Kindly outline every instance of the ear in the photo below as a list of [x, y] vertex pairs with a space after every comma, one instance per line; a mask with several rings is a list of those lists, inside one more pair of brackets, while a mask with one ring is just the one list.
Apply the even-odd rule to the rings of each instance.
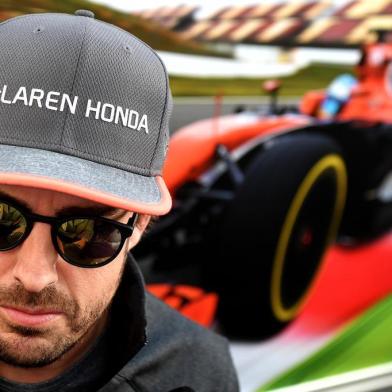
[[130, 251], [140, 240], [150, 221], [151, 217], [151, 215], [141, 214], [139, 214], [137, 218], [132, 236], [129, 238], [128, 245], [128, 251]]

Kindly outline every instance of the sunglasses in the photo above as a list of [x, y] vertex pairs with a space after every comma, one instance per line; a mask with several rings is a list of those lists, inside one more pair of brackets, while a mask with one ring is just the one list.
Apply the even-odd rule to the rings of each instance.
[[51, 217], [34, 214], [14, 203], [0, 200], [0, 251], [8, 251], [20, 245], [29, 236], [35, 222], [51, 224], [51, 234], [53, 245], [61, 257], [67, 262], [73, 265], [84, 268], [95, 268], [103, 266], [114, 260], [121, 250], [127, 238], [132, 235], [137, 214], [133, 215], [126, 224], [102, 217], [81, 216]]

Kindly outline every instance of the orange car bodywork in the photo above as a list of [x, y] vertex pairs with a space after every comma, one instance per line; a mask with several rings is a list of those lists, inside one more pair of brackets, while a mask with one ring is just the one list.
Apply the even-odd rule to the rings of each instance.
[[[191, 181], [195, 179], [209, 167], [212, 163], [217, 145], [222, 144], [230, 151], [255, 138], [265, 136], [271, 136], [297, 129], [310, 124], [317, 120], [319, 107], [326, 96], [326, 91], [309, 91], [303, 98], [299, 106], [300, 115], [270, 115], [266, 116], [255, 113], [244, 113], [212, 118], [195, 122], [183, 128], [174, 134], [171, 139], [168, 155], [164, 169], [164, 178], [171, 193], [174, 194], [177, 188], [186, 181]], [[387, 44], [378, 43], [369, 45], [364, 48], [361, 63], [355, 68], [359, 80], [349, 100], [335, 118], [342, 121], [356, 119], [365, 121], [392, 122], [392, 44]]]
[[166, 183], [171, 193], [174, 193], [179, 186], [185, 181], [191, 181], [195, 179], [205, 171], [214, 159], [216, 147], [221, 143], [230, 151], [257, 137], [278, 134], [282, 132], [287, 132], [291, 129], [293, 130], [311, 123], [311, 119], [304, 116], [295, 116], [291, 115], [281, 116], [262, 117], [246, 113], [242, 115], [231, 115], [213, 119], [199, 121], [183, 128], [172, 136], [163, 175]]
[[392, 122], [392, 94], [391, 75], [392, 45], [383, 43], [383, 44], [378, 43], [367, 46], [363, 53], [363, 58], [361, 62], [357, 67], [356, 71], [360, 82], [353, 92], [349, 104], [345, 106], [337, 118], [344, 120], [359, 119], [370, 121]]
[[[178, 188], [186, 182], [195, 180], [207, 170], [216, 161], [215, 154], [218, 145], [223, 145], [230, 151], [259, 138], [265, 139], [297, 130], [320, 122], [319, 113], [320, 106], [327, 95], [327, 91], [309, 91], [303, 98], [299, 106], [299, 114], [267, 115], [247, 112], [214, 118], [195, 122], [181, 129], [172, 136], [163, 175], [170, 192], [174, 196]], [[321, 331], [337, 325], [353, 316], [390, 291], [392, 286], [389, 261], [392, 250], [392, 234], [367, 246], [361, 247], [354, 251], [345, 249], [336, 245], [331, 248], [327, 256], [328, 260], [318, 278], [313, 290], [314, 296], [304, 305], [304, 310], [296, 324], [299, 330]], [[356, 69], [358, 84], [352, 92], [350, 98], [333, 120], [338, 121], [358, 120], [368, 122], [379, 122], [392, 123], [392, 44], [371, 44], [364, 48], [362, 60]], [[204, 325], [211, 325], [217, 298], [204, 293], [203, 301], [198, 304], [194, 302], [191, 309], [186, 310], [179, 305], [178, 292], [173, 296], [173, 288], [169, 285], [150, 287], [153, 293], [192, 319]], [[183, 286], [181, 295], [194, 296], [189, 294], [195, 288]], [[331, 292], [336, 296], [336, 301], [331, 301]], [[379, 268], [374, 268], [376, 259]], [[342, 307], [336, 307], [336, 303], [340, 303]], [[198, 308], [205, 309], [200, 313]]]
[[209, 293], [197, 287], [186, 285], [174, 285], [163, 283], [159, 284], [149, 284], [148, 289], [150, 293], [164, 301], [166, 304], [180, 312], [186, 317], [206, 327], [210, 327], [213, 323], [218, 302], [218, 296], [214, 293]]
[[[378, 43], [369, 45], [364, 48], [361, 62], [356, 68], [356, 72], [359, 82], [352, 92], [349, 102], [344, 106], [336, 118], [343, 121], [355, 119], [359, 120], [391, 123], [392, 119], [392, 67], [391, 63], [392, 57], [392, 44]], [[310, 116], [318, 117], [318, 109], [326, 96], [326, 91], [311, 91], [306, 93], [300, 104], [300, 112]]]

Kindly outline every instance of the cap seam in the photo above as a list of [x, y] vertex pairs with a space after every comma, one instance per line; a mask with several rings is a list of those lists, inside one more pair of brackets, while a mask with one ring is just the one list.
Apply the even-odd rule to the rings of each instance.
[[100, 19], [92, 19], [95, 20], [97, 22], [105, 24], [111, 27], [113, 27], [123, 33], [125, 32], [126, 33], [130, 35], [140, 43], [149, 49], [150, 49], [152, 54], [162, 63], [162, 61], [161, 59], [152, 47], [147, 44], [136, 36], [130, 32], [117, 26], [117, 25], [112, 24]]
[[[70, 92], [70, 95], [73, 96], [75, 82], [78, 72], [80, 63], [81, 55], [83, 50], [83, 46], [84, 46], [87, 29], [87, 21], [84, 21], [84, 28], [83, 37], [81, 41], [79, 52], [79, 54], [76, 65], [73, 79]], [[65, 130], [67, 123], [69, 115], [69, 111], [67, 111], [63, 122], [62, 130], [59, 142], [59, 146], [61, 147], [63, 145], [63, 141]]]
[[[161, 59], [153, 48], [145, 42], [130, 32], [115, 25], [107, 22], [103, 20], [94, 18], [89, 18], [83, 17], [87, 19], [86, 22], [88, 22], [92, 20], [96, 22], [105, 24], [120, 31], [120, 32], [125, 33], [130, 35], [140, 43], [144, 46], [151, 50], [151, 53], [162, 63]], [[6, 20], [2, 22], [0, 22], [0, 26], [9, 22], [11, 22], [16, 19], [28, 17], [41, 15], [45, 16], [50, 15], [54, 15], [67, 16], [72, 18], [74, 17], [78, 17], [78, 15], [74, 15], [62, 12], [38, 12], [36, 13], [19, 15]]]
[[158, 55], [157, 57], [158, 59], [161, 64], [165, 78], [165, 85], [166, 91], [165, 98], [165, 102], [161, 118], [159, 129], [159, 131], [156, 144], [150, 163], [150, 168], [154, 167], [153, 166], [153, 163], [155, 159], [159, 143], [160, 143], [160, 137], [162, 129], [163, 120], [165, 115], [169, 98], [168, 83], [168, 75], [165, 71], [165, 67], [160, 57]]
[[156, 58], [162, 66], [163, 74], [165, 75], [165, 79], [166, 85], [165, 83], [166, 91], [165, 102], [161, 119], [159, 128], [159, 132], [156, 144], [154, 150], [153, 155], [150, 162], [150, 169], [154, 161], [160, 140], [159, 136], [161, 131], [164, 115], [167, 107], [168, 101], [168, 86], [169, 88], [168, 75], [165, 65], [160, 57], [153, 48], [140, 39], [136, 36], [128, 31], [120, 28], [105, 21], [97, 19], [94, 19], [98, 22], [111, 26], [124, 33], [124, 32], [130, 35], [140, 43], [147, 48], [151, 50], [151, 52]]
[[[61, 154], [64, 152], [61, 148], [62, 147], [66, 150], [70, 150], [85, 154], [88, 156], [86, 157], [77, 156], [73, 155], [73, 156], [78, 158], [87, 160], [88, 157], [95, 158], [105, 159], [108, 163], [117, 164], [119, 169], [125, 171], [129, 169], [139, 171], [135, 174], [145, 175], [150, 177], [160, 175], [160, 172], [156, 171], [152, 171], [151, 173], [147, 173], [145, 169], [131, 165], [127, 165], [125, 169], [124, 163], [120, 161], [109, 158], [104, 158], [101, 156], [89, 153], [83, 152], [77, 149], [70, 147], [65, 147], [61, 145], [55, 144], [46, 144], [45, 147], [53, 147], [58, 149], [54, 151], [48, 150], [46, 151], [53, 152]], [[35, 145], [34, 142], [24, 141], [25, 144], [30, 144], [30, 146], [23, 145], [17, 144], [10, 144], [16, 147], [42, 149], [43, 145]], [[20, 142], [20, 140], [16, 138], [0, 138], [0, 142], [6, 141], [10, 142], [15, 141]], [[97, 160], [91, 160], [96, 163], [104, 165], [105, 163], [100, 162]], [[1, 145], [0, 150], [1, 152]]]

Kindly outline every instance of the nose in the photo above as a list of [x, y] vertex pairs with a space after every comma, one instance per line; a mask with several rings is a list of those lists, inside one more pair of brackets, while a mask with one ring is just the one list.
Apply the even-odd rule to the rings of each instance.
[[51, 240], [50, 225], [36, 222], [30, 234], [20, 247], [16, 253], [16, 260], [13, 269], [13, 278], [22, 284], [27, 291], [34, 292], [40, 292], [46, 287], [56, 282], [58, 278], [56, 267], [56, 263], [59, 256], [53, 245]]

